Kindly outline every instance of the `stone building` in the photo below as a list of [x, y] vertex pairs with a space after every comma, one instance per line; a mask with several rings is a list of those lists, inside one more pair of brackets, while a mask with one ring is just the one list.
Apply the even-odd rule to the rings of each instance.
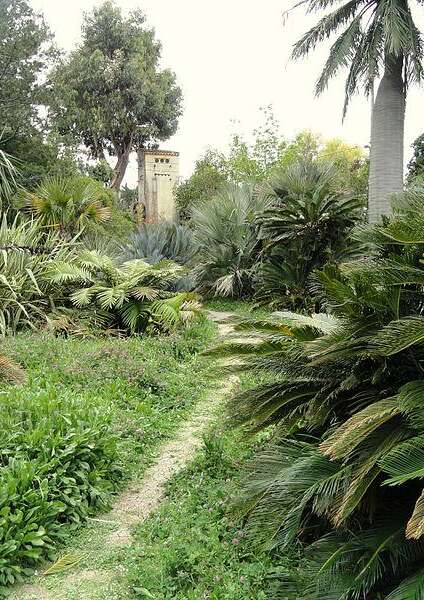
[[179, 153], [165, 150], [155, 150], [145, 149], [138, 152], [138, 188], [139, 206], [144, 205], [144, 217], [146, 222], [174, 221], [176, 218], [176, 211], [174, 191], [179, 179]]

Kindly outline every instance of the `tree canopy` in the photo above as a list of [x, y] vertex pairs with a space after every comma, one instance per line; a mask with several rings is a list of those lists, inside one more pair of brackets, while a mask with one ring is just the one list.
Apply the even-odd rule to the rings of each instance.
[[85, 16], [82, 32], [82, 44], [56, 68], [51, 78], [52, 95], [50, 107], [50, 118], [62, 135], [66, 135], [85, 145], [93, 158], [104, 159], [108, 154], [117, 158], [111, 186], [118, 190], [122, 182], [131, 152], [152, 143], [169, 138], [176, 130], [181, 110], [182, 92], [176, 82], [175, 74], [167, 69], [160, 69], [159, 63], [161, 46], [155, 37], [154, 31], [146, 26], [145, 15], [139, 10], [133, 11], [126, 17], [112, 2], [108, 1]]

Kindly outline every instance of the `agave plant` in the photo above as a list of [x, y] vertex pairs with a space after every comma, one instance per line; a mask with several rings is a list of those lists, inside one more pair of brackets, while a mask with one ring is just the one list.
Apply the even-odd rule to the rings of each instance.
[[247, 331], [245, 340], [235, 340], [214, 351], [219, 355], [240, 357], [235, 367], [268, 372], [270, 381], [257, 388], [243, 392], [230, 406], [231, 418], [254, 432], [272, 426], [272, 444], [252, 462], [241, 502], [249, 519], [251, 533], [261, 542], [279, 552], [300, 541], [305, 546], [307, 583], [299, 588], [290, 580], [281, 582], [279, 597], [334, 600], [363, 599], [405, 600], [422, 598], [424, 593], [424, 494], [422, 481], [424, 473], [424, 270], [422, 261], [424, 221], [423, 192], [416, 190], [400, 199], [394, 206], [394, 217], [382, 225], [356, 230], [355, 239], [373, 246], [372, 255], [338, 266], [326, 267], [315, 275], [315, 286], [328, 312], [321, 314], [276, 313], [264, 320], [243, 322], [238, 329]]
[[83, 251], [79, 255], [75, 265], [70, 266], [66, 263], [55, 262], [49, 272], [50, 281], [75, 287], [69, 296], [72, 304], [81, 311], [91, 311], [95, 314], [99, 325], [135, 333], [144, 331], [148, 328], [169, 331], [200, 316], [200, 306], [195, 295], [191, 293], [183, 293], [175, 294], [169, 291], [170, 285], [181, 276], [184, 268], [170, 261], [163, 261], [152, 265], [140, 259], [129, 260], [118, 267], [111, 258], [94, 251]]
[[155, 264], [163, 260], [171, 260], [182, 265], [186, 264], [190, 258], [193, 250], [192, 231], [187, 227], [168, 222], [145, 224], [136, 233], [132, 234], [127, 242], [121, 246], [121, 260], [142, 259], [151, 264]]
[[233, 185], [224, 189], [214, 198], [193, 209], [191, 222], [194, 232], [194, 242], [196, 246], [196, 265], [194, 273], [199, 290], [209, 295], [239, 297], [252, 293], [252, 284], [255, 265], [258, 259], [259, 247], [255, 222], [257, 216], [266, 206], [266, 200], [257, 196], [251, 185], [240, 186]]
[[262, 261], [258, 269], [256, 284], [256, 295], [259, 302], [281, 307], [288, 306], [292, 309], [310, 307], [314, 300], [309, 286], [311, 273], [328, 262], [337, 262], [344, 259], [358, 249], [349, 236], [352, 227], [363, 215], [363, 200], [349, 193], [337, 191], [338, 179], [337, 171], [332, 164], [314, 161], [302, 161], [282, 168], [261, 190], [270, 206], [260, 218], [260, 237], [263, 241]]
[[24, 192], [25, 200], [28, 210], [40, 220], [46, 227], [58, 231], [62, 237], [71, 237], [90, 223], [102, 223], [108, 220], [111, 215], [110, 207], [104, 204], [107, 197], [107, 192], [101, 183], [85, 177], [80, 176], [68, 178], [51, 178], [42, 183], [34, 193]]

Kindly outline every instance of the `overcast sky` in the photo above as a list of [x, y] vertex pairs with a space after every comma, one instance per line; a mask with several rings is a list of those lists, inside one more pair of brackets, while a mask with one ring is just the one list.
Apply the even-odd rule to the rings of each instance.
[[[304, 129], [310, 129], [329, 137], [341, 137], [352, 143], [363, 145], [368, 144], [370, 118], [368, 101], [360, 97], [354, 99], [345, 122], [341, 121], [343, 98], [343, 77], [337, 78], [324, 95], [317, 100], [314, 96], [314, 84], [326, 55], [325, 48], [317, 50], [309, 59], [295, 63], [289, 61], [291, 48], [296, 39], [315, 21], [316, 15], [307, 18], [299, 9], [283, 26], [282, 12], [291, 4], [291, 0], [159, 0], [116, 0], [117, 5], [125, 11], [140, 7], [145, 13], [149, 25], [154, 27], [163, 45], [162, 65], [174, 69], [184, 94], [184, 114], [180, 122], [178, 133], [162, 147], [181, 152], [181, 175], [188, 176], [191, 172], [195, 161], [208, 146], [225, 149], [235, 127], [231, 121], [238, 121], [237, 130], [249, 134], [261, 121], [259, 107], [272, 104], [283, 135], [289, 137]], [[84, 12], [101, 3], [101, 0], [31, 0], [33, 7], [42, 11], [56, 36], [57, 43], [66, 50], [71, 50], [79, 43], [81, 23]], [[408, 99], [406, 125], [406, 150], [409, 159], [411, 142], [424, 131], [424, 88], [411, 90]], [[418, 22], [424, 30], [424, 6], [418, 15]], [[129, 183], [135, 182], [135, 169], [133, 165], [129, 171]]]

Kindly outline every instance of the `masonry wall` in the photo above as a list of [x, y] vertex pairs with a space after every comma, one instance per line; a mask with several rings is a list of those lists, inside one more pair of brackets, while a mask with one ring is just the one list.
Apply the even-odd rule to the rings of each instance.
[[179, 179], [179, 158], [178, 153], [162, 151], [146, 151], [144, 155], [144, 162], [145, 178], [144, 182], [145, 190], [145, 197], [146, 219], [149, 222], [158, 222], [168, 220], [173, 222], [176, 218], [176, 212], [174, 191]]

